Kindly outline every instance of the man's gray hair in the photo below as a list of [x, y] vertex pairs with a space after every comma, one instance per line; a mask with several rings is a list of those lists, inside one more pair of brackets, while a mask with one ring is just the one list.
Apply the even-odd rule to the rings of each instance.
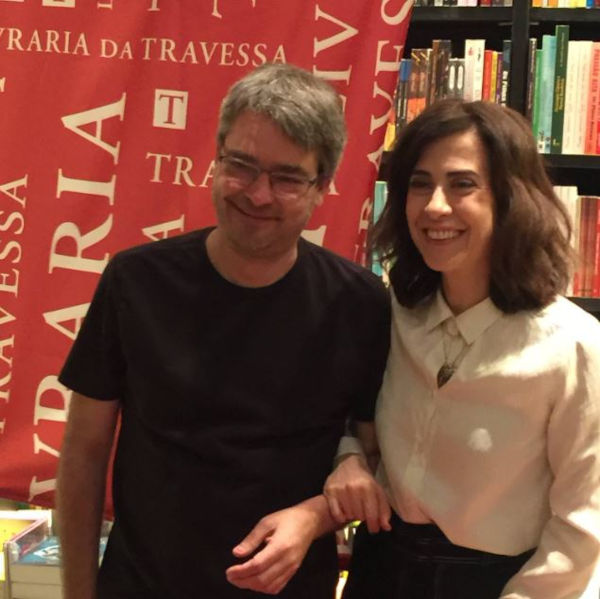
[[290, 64], [268, 63], [260, 66], [238, 81], [230, 88], [221, 105], [217, 135], [217, 147], [222, 148], [226, 137], [237, 117], [246, 110], [264, 115], [273, 120], [295, 144], [307, 150], [315, 150], [318, 161], [318, 175], [324, 178], [332, 178], [340, 159], [346, 139], [346, 128], [340, 98], [332, 86], [305, 70]]

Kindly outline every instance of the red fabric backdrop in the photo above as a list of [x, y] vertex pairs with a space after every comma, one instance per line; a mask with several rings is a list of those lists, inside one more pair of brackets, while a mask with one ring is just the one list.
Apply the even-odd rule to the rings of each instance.
[[55, 379], [83, 318], [99, 276], [109, 257], [120, 249], [214, 223], [209, 191], [213, 167], [215, 130], [219, 102], [230, 84], [255, 66], [269, 60], [296, 63], [330, 80], [344, 97], [350, 140], [333, 189], [311, 220], [307, 236], [349, 258], [361, 261], [375, 175], [410, 13], [411, 0], [53, 0], [0, 0], [0, 363], [0, 496], [51, 506], [58, 454], [70, 395]]

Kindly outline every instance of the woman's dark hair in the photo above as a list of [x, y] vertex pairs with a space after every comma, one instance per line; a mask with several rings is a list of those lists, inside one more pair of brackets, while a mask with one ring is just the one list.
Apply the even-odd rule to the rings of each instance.
[[454, 99], [438, 101], [424, 111], [401, 131], [391, 154], [388, 167], [388, 200], [380, 218], [373, 229], [370, 241], [372, 251], [391, 263], [390, 280], [397, 298], [402, 305], [412, 307], [437, 289], [442, 275], [427, 266], [410, 236], [405, 210], [409, 179], [425, 148], [437, 140], [469, 130], [475, 130], [486, 149], [491, 190], [495, 201], [494, 233], [492, 238], [490, 296], [494, 304], [505, 313], [541, 308], [551, 302], [556, 295], [564, 291], [569, 279], [571, 256], [570, 244], [571, 226], [566, 210], [554, 192], [540, 156], [528, 122], [517, 111], [489, 102], [465, 102]]

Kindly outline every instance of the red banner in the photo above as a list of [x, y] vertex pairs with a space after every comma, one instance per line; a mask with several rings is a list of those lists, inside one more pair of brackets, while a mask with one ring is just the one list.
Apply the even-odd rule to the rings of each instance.
[[212, 224], [214, 220], [209, 191], [214, 164], [216, 122], [219, 104], [229, 85], [256, 66], [267, 61], [296, 63], [330, 81], [343, 96], [350, 137], [341, 168], [322, 207], [316, 211], [305, 234], [310, 239], [352, 259], [361, 261], [374, 181], [412, 3], [404, 0], [191, 0], [0, 0], [0, 321], [0, 496], [52, 506], [58, 454], [70, 396], [56, 377], [83, 318], [100, 275], [110, 256], [120, 249]]

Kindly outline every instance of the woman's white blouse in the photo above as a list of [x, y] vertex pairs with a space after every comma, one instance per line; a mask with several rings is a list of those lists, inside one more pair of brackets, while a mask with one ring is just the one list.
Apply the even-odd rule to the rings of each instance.
[[[376, 427], [383, 461], [378, 476], [388, 491], [392, 506], [405, 521], [416, 523], [434, 521], [455, 544], [499, 554], [513, 555], [538, 546], [536, 553], [506, 586], [501, 599], [564, 599], [581, 597], [600, 554], [600, 322], [562, 297], [540, 311], [503, 315], [488, 298], [455, 318], [440, 293], [418, 308], [406, 309], [392, 299], [393, 315], [390, 355], [376, 410]], [[442, 325], [445, 321], [448, 332], [461, 336], [469, 346], [451, 380], [438, 390], [435, 377], [444, 360]]]

